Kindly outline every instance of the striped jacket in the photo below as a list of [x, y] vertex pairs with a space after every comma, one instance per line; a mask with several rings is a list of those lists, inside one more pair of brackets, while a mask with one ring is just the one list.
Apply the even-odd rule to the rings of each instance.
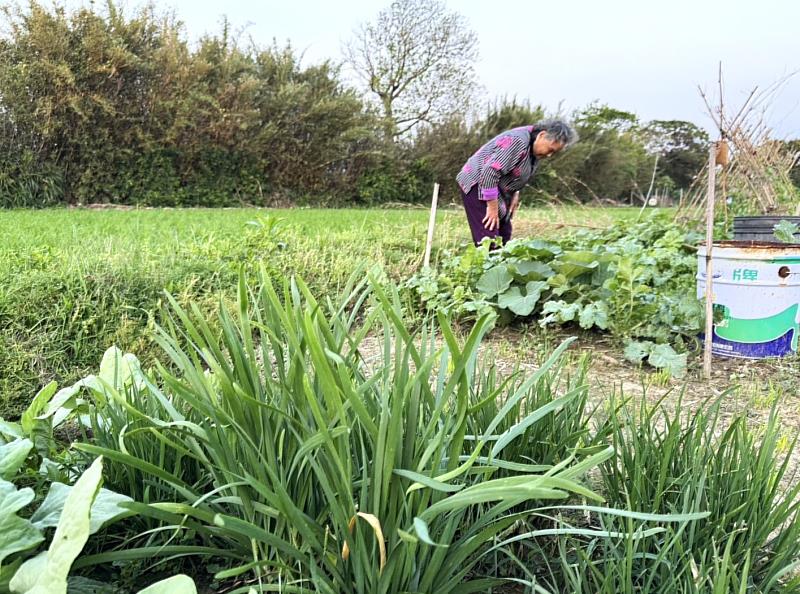
[[531, 143], [539, 131], [532, 126], [523, 126], [501, 133], [481, 147], [465, 164], [455, 178], [466, 195], [477, 183], [479, 187], [479, 199], [487, 201], [502, 197], [498, 205], [500, 217], [504, 218], [507, 211], [507, 203], [515, 192], [523, 188], [535, 173], [539, 164], [531, 149]]

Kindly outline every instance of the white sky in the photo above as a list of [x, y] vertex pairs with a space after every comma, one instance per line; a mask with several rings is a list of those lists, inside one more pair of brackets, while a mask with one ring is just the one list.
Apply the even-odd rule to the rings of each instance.
[[[466, 17], [479, 39], [481, 57], [476, 69], [486, 92], [485, 103], [499, 96], [515, 96], [555, 110], [562, 101], [567, 111], [595, 100], [638, 114], [641, 119], [685, 119], [711, 128], [697, 89], [699, 84], [716, 96], [718, 63], [722, 60], [727, 103], [739, 105], [757, 84], [761, 89], [800, 68], [800, 0], [550, 0], [447, 0], [448, 7]], [[341, 46], [360, 22], [371, 20], [390, 0], [329, 0], [263, 1], [155, 0], [156, 6], [165, 10], [173, 9], [185, 24], [188, 38], [193, 40], [205, 33], [218, 31], [223, 13], [228, 16], [234, 30], [242, 30], [260, 44], [290, 41], [295, 48], [304, 52], [304, 64], [341, 58]], [[772, 108], [768, 120], [779, 137], [800, 138], [800, 73], [785, 83]], [[137, 0], [126, 0], [127, 7], [138, 5]], [[87, 1], [71, 0], [70, 5]]]

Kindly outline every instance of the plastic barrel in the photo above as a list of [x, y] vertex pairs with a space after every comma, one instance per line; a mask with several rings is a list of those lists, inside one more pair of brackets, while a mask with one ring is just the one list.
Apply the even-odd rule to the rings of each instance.
[[778, 241], [774, 234], [774, 226], [784, 220], [796, 224], [800, 227], [800, 217], [792, 216], [751, 216], [743, 217], [734, 217], [733, 227], [734, 237], [734, 241], [747, 241], [774, 242]]
[[[714, 318], [712, 352], [720, 356], [755, 359], [789, 356], [797, 352], [800, 329], [800, 244], [751, 244], [747, 242], [721, 242], [713, 247], [713, 276]], [[700, 247], [698, 253], [697, 296], [701, 299], [705, 296], [705, 247]]]

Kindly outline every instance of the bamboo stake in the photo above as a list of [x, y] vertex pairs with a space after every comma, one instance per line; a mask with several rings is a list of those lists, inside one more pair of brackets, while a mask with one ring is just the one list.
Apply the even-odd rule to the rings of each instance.
[[439, 184], [434, 182], [434, 186], [432, 198], [426, 245], [423, 263], [423, 267], [425, 268], [429, 267], [434, 232], [436, 213], [438, 201]]
[[707, 207], [706, 212], [706, 252], [705, 291], [705, 313], [706, 317], [705, 330], [704, 359], [704, 374], [706, 379], [710, 379], [711, 375], [712, 348], [713, 336], [713, 273], [712, 258], [714, 217], [716, 170], [717, 143], [712, 143], [709, 150]]

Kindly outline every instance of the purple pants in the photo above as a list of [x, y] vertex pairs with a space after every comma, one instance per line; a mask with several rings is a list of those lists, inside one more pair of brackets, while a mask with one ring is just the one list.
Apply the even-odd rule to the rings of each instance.
[[[482, 221], [486, 214], [486, 202], [479, 199], [479, 187], [476, 183], [468, 193], [461, 192], [462, 198], [473, 240], [476, 245], [479, 245], [483, 239], [488, 237], [492, 239], [501, 238], [504, 245], [510, 241], [512, 233], [512, 224], [510, 215], [500, 219], [499, 229], [492, 231], [487, 230]], [[494, 242], [491, 249], [496, 249], [500, 246]]]

